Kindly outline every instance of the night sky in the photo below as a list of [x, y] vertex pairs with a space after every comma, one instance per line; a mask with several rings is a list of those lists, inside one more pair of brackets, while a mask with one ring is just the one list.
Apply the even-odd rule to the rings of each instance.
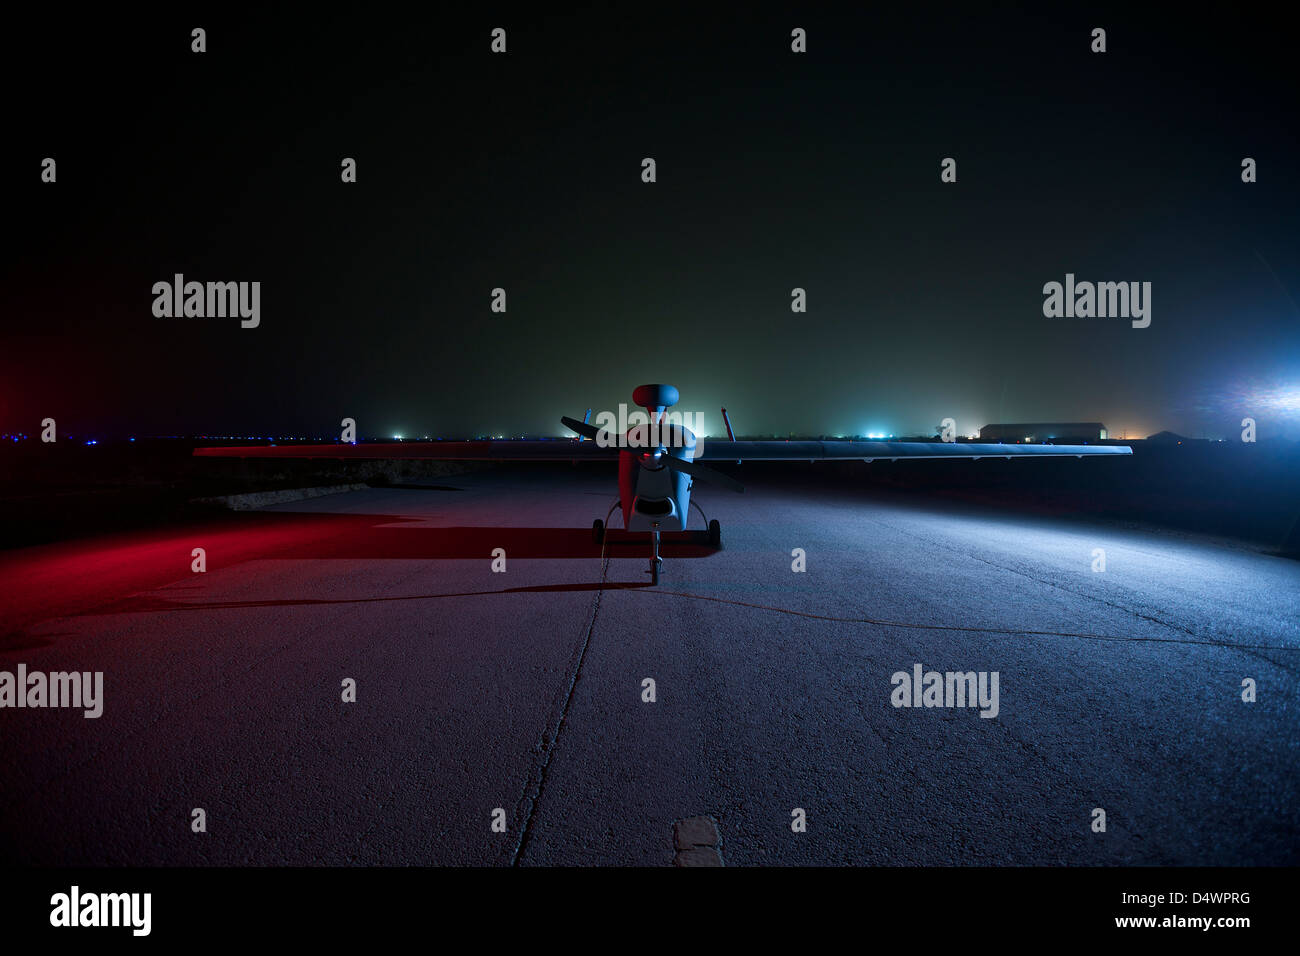
[[[4, 260], [0, 300], [0, 431], [35, 431], [51, 415], [63, 431], [126, 434], [335, 434], [344, 415], [357, 419], [361, 436], [562, 434], [558, 416], [618, 407], [642, 381], [679, 386], [683, 409], [713, 416], [726, 404], [740, 434], [923, 433], [950, 415], [965, 435], [992, 421], [1099, 420], [1132, 438], [1163, 429], [1204, 437], [1236, 436], [1242, 414], [1260, 419], [1260, 438], [1300, 433], [1300, 190], [1293, 35], [1259, 6], [1131, 12], [1092, 5], [953, 13], [941, 7], [763, 8], [708, 14], [677, 6], [641, 4], [548, 15], [485, 6], [457, 15], [306, 12], [272, 19], [214, 12], [10, 15], [5, 30]], [[1070, 272], [1082, 280], [1152, 282], [1152, 325], [1141, 330], [1120, 318], [1044, 318], [1042, 286]], [[155, 318], [151, 287], [178, 272], [198, 281], [261, 281], [261, 327], [245, 330], [232, 318]], [[489, 52], [491, 28], [507, 29], [507, 54]], [[1092, 27], [1106, 27], [1108, 53], [1090, 53]], [[957, 159], [958, 183], [940, 183], [942, 158]], [[794, 26], [808, 30], [808, 53], [789, 51]], [[357, 159], [357, 184], [340, 182], [342, 157]], [[192, 27], [207, 29], [207, 53], [190, 53]], [[790, 312], [792, 288], [807, 289], [808, 313]], [[1241, 159], [1256, 158], [1259, 182], [1242, 184]], [[507, 314], [489, 310], [493, 287], [507, 290]], [[656, 159], [658, 182], [641, 182], [641, 158]], [[57, 159], [57, 183], [39, 180], [45, 156]]]

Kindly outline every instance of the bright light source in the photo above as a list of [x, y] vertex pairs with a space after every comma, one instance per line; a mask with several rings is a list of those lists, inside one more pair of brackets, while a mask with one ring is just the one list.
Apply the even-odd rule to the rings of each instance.
[[1291, 410], [1300, 409], [1300, 388], [1278, 389], [1273, 397], [1274, 403], [1279, 407]]
[[1252, 409], [1264, 412], [1288, 416], [1300, 411], [1300, 386], [1290, 383], [1280, 384], [1275, 380], [1271, 382], [1251, 382], [1236, 388], [1236, 404], [1244, 409]]

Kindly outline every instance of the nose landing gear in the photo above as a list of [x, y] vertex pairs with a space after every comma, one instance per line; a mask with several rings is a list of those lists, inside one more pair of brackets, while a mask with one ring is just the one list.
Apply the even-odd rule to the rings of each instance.
[[660, 570], [662, 564], [662, 560], [659, 556], [660, 534], [658, 522], [652, 524], [652, 553], [650, 564], [649, 572], [652, 578], [651, 582], [652, 586], [658, 585]]

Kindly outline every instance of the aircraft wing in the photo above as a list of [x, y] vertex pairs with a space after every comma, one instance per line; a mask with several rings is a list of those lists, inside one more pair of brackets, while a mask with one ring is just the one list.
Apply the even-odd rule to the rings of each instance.
[[[568, 439], [458, 441], [333, 444], [292, 443], [271, 445], [246, 445], [194, 448], [193, 455], [200, 457], [332, 459], [384, 460], [405, 459], [497, 461], [559, 461], [610, 460], [612, 450], [592, 441], [580, 442]], [[1132, 454], [1129, 446], [857, 441], [726, 441], [705, 439], [697, 461], [746, 461], [893, 460], [905, 458], [960, 458], [1073, 457]]]
[[959, 458], [1003, 458], [1052, 456], [1063, 457], [1077, 457], [1101, 455], [1131, 455], [1131, 447], [1114, 445], [1072, 445], [867, 441], [742, 441], [704, 440], [702, 453], [696, 459], [703, 461], [782, 460], [893, 460], [907, 458], [946, 459]]
[[610, 460], [610, 450], [589, 441], [579, 442], [571, 439], [525, 440], [502, 439], [477, 441], [447, 441], [344, 444], [313, 444], [304, 442], [270, 445], [246, 445], [215, 447], [195, 447], [193, 455], [199, 457], [333, 459], [382, 460], [407, 459], [493, 461], [551, 461]]

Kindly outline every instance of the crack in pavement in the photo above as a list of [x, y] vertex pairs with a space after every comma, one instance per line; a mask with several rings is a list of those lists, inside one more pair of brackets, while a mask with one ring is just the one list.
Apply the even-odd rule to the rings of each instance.
[[[1023, 569], [1012, 567], [955, 546], [938, 541], [927, 535], [893, 526], [886, 522], [876, 521], [883, 526], [931, 546], [966, 556], [994, 568], [1099, 604], [1163, 627], [1195, 637], [1197, 632], [1187, 627], [1151, 614], [1146, 614], [1091, 592], [1069, 587], [1059, 582], [1036, 576]], [[1266, 662], [1294, 676], [1298, 673], [1293, 666], [1266, 656], [1258, 651], [1292, 651], [1300, 649], [1294, 646], [1256, 645], [1207, 640], [1188, 640], [1149, 638], [1120, 638], [1102, 635], [1062, 633], [1055, 635], [1098, 640], [1167, 643], [1210, 646], [1240, 650], [1248, 656]], [[1002, 633], [1047, 636], [1054, 632], [1006, 630]], [[998, 632], [997, 628], [963, 628], [965, 630]]]
[[552, 722], [550, 733], [545, 728], [533, 750], [541, 755], [531, 771], [524, 791], [516, 805], [516, 818], [523, 816], [525, 821], [510, 857], [510, 866], [515, 867], [520, 865], [531, 837], [542, 793], [546, 783], [549, 764], [557, 746], [559, 737], [565, 726], [577, 683], [580, 678], [585, 659], [593, 634], [607, 578], [609, 563], [604, 540], [602, 539], [600, 582], [595, 593], [587, 629], [577, 650], [571, 676], [560, 700], [558, 717]]
[[[1033, 636], [1067, 637], [1111, 642], [1162, 643], [1214, 647], [1247, 651], [1253, 650], [1300, 651], [1300, 646], [1245, 644], [1230, 642], [1168, 638], [1105, 635], [1083, 632], [1061, 632], [1020, 628], [959, 625], [922, 624], [861, 617], [846, 617], [823, 614], [694, 593], [653, 589], [642, 592], [667, 596], [681, 597], [779, 613], [813, 619], [841, 623], [850, 623], [918, 630], [947, 631]], [[1172, 625], [1166, 625], [1177, 631], [1182, 629]]]

